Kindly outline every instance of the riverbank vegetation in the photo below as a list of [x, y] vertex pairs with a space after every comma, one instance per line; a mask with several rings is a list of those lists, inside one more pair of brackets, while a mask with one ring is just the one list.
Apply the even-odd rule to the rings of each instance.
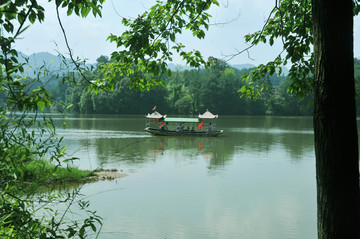
[[[90, 181], [94, 181], [96, 176], [94, 172], [90, 170], [79, 170], [78, 168], [69, 166], [65, 167], [61, 167], [53, 164], [48, 161], [44, 160], [34, 160], [25, 164], [24, 171], [24, 178], [25, 182], [29, 183], [36, 182], [40, 182], [42, 186], [57, 185], [65, 185], [69, 183], [73, 183], [78, 184], [85, 183]], [[94, 177], [91, 180], [90, 177]]]
[[[289, 81], [286, 76], [274, 74], [268, 77], [267, 81], [271, 90], [257, 97], [257, 101], [253, 101], [248, 98], [242, 98], [241, 93], [237, 91], [247, 83], [243, 81], [243, 74], [250, 72], [251, 69], [244, 69], [240, 70], [231, 67], [225, 62], [219, 59], [213, 58], [214, 65], [207, 69], [203, 68], [186, 70], [180, 70], [173, 72], [172, 76], [167, 78], [165, 86], [158, 86], [148, 91], [139, 91], [129, 88], [131, 77], [119, 77], [111, 92], [99, 92], [93, 95], [87, 88], [88, 82], [84, 81], [80, 84], [75, 85], [68, 82], [59, 81], [57, 86], [50, 90], [51, 94], [57, 103], [52, 106], [53, 110], [61, 109], [62, 107], [71, 105], [70, 112], [79, 113], [125, 114], [146, 114], [156, 105], [158, 110], [162, 113], [173, 114], [195, 114], [203, 112], [207, 109], [222, 115], [263, 115], [267, 114], [276, 115], [311, 115], [312, 109], [307, 107], [312, 97], [301, 99], [287, 92]], [[87, 76], [89, 81], [103, 77], [99, 72], [93, 72]], [[98, 65], [108, 62], [108, 58], [103, 56], [98, 58]]]
[[81, 170], [76, 167], [67, 165], [65, 168], [60, 165], [56, 165], [46, 160], [40, 159], [38, 160], [33, 160], [27, 163], [25, 163], [23, 172], [24, 176], [24, 182], [30, 185], [36, 182], [38, 186], [48, 187], [52, 187], [56, 186], [58, 188], [63, 186], [66, 187], [69, 185], [80, 185], [93, 182], [100, 180], [113, 180], [117, 178], [124, 177], [125, 174], [118, 173], [118, 169], [105, 169], [101, 168], [93, 170]]

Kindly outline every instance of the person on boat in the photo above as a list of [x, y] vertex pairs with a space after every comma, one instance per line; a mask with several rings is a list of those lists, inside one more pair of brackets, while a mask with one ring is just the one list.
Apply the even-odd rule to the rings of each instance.
[[179, 123], [178, 125], [177, 132], [183, 132], [184, 130], [184, 124], [183, 123]]
[[212, 123], [209, 123], [209, 128], [208, 132], [211, 133], [213, 133], [213, 127]]
[[165, 121], [162, 125], [161, 123], [160, 130], [165, 130], [163, 131], [167, 130], [167, 128], [168, 122], [165, 123]]

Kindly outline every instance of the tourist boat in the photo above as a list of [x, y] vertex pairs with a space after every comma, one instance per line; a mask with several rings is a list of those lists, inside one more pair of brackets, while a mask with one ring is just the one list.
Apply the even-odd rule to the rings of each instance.
[[199, 136], [214, 137], [219, 135], [223, 133], [223, 130], [215, 130], [214, 127], [215, 126], [213, 120], [219, 117], [218, 115], [214, 115], [207, 110], [203, 115], [199, 114], [197, 118], [171, 118], [166, 115], [162, 115], [156, 111], [151, 114], [146, 115], [147, 122], [144, 130], [154, 135], [165, 136]]

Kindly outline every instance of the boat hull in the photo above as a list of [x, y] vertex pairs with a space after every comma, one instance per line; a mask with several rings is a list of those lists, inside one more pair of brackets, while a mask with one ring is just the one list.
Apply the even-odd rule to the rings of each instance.
[[190, 131], [185, 130], [183, 131], [164, 130], [148, 127], [147, 126], [144, 130], [154, 135], [161, 136], [196, 136], [211, 137], [215, 137], [223, 133], [223, 130], [215, 130], [212, 132]]

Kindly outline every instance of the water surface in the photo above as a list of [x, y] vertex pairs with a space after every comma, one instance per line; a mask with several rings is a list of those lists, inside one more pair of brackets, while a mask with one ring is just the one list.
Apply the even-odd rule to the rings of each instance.
[[[69, 128], [63, 129], [59, 128], [58, 133], [63, 136], [70, 153], [80, 159], [76, 164], [82, 169], [113, 168], [128, 174], [128, 176], [114, 181], [99, 182], [86, 185], [82, 192], [91, 202], [91, 206], [104, 218], [104, 224], [100, 238], [275, 238], [316, 238], [316, 208], [315, 163], [312, 126], [312, 117], [220, 117], [216, 123], [216, 128], [224, 130], [224, 135], [216, 138], [188, 137], [170, 137], [152, 136], [143, 131], [145, 120], [143, 116], [129, 116], [89, 115], [87, 116], [72, 116], [65, 119]], [[60, 125], [63, 119], [58, 119]]]

